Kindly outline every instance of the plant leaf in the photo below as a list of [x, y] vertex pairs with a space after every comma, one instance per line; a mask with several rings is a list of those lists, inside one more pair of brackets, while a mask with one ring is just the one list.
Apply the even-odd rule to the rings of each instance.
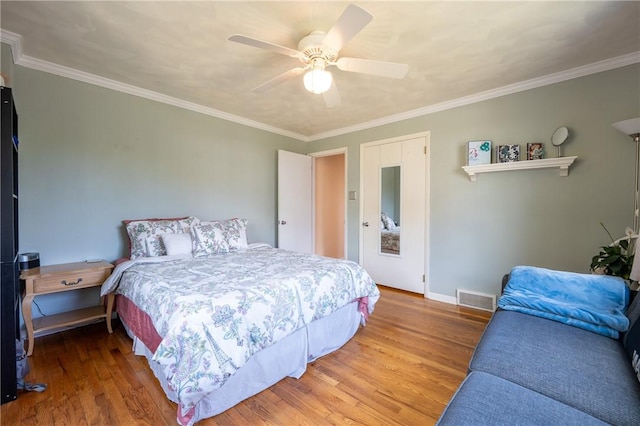
[[607, 265], [611, 267], [611, 265], [616, 263], [620, 258], [620, 256], [618, 255], [612, 255], [608, 257], [602, 259], [602, 263], [603, 265]]

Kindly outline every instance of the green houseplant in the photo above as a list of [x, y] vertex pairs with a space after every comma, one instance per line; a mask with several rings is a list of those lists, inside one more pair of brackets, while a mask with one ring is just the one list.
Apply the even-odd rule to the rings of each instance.
[[626, 229], [626, 236], [615, 241], [603, 223], [600, 223], [611, 239], [611, 244], [607, 246], [601, 246], [598, 254], [592, 257], [590, 268], [594, 273], [598, 273], [620, 277], [626, 280], [631, 288], [635, 287], [635, 283], [629, 279], [633, 263], [635, 250], [634, 249], [634, 232], [629, 228]]

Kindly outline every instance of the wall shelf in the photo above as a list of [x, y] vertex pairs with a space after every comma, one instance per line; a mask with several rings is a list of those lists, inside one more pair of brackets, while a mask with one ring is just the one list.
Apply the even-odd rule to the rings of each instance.
[[577, 156], [571, 156], [567, 157], [563, 157], [535, 160], [531, 160], [502, 163], [495, 163], [472, 166], [462, 166], [463, 170], [469, 175], [469, 179], [474, 183], [477, 179], [477, 174], [484, 173], [506, 171], [531, 169], [552, 168], [558, 168], [560, 172], [560, 176], [568, 176], [569, 172], [569, 168], [577, 158]]

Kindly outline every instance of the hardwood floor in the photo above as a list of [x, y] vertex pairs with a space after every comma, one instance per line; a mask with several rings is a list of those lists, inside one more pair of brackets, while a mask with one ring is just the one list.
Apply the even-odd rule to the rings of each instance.
[[[472, 352], [489, 318], [490, 313], [428, 300], [420, 296], [381, 287], [382, 296], [367, 326], [359, 330], [355, 337], [341, 349], [310, 364], [301, 379], [286, 378], [270, 388], [215, 417], [201, 421], [198, 425], [252, 425], [256, 424], [287, 425], [361, 424], [372, 425], [426, 425], [435, 423], [447, 403], [465, 376]], [[135, 356], [131, 350], [131, 341], [118, 321], [114, 321], [114, 334], [108, 335], [104, 322], [36, 339], [34, 354], [29, 358], [31, 369], [26, 381], [47, 383], [48, 389], [42, 393], [20, 391], [18, 400], [0, 406], [1, 425], [151, 425], [176, 425], [176, 406], [167, 399], [143, 357]]]

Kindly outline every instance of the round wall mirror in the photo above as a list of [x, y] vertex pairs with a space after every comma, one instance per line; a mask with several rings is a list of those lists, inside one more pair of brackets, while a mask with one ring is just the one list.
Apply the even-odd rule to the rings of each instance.
[[551, 138], [551, 141], [554, 146], [559, 146], [567, 140], [569, 132], [568, 131], [567, 127], [558, 127], [554, 132]]
[[551, 140], [551, 144], [558, 147], [558, 157], [561, 157], [561, 145], [568, 139], [569, 131], [567, 127], [563, 126], [556, 129], [552, 135]]

